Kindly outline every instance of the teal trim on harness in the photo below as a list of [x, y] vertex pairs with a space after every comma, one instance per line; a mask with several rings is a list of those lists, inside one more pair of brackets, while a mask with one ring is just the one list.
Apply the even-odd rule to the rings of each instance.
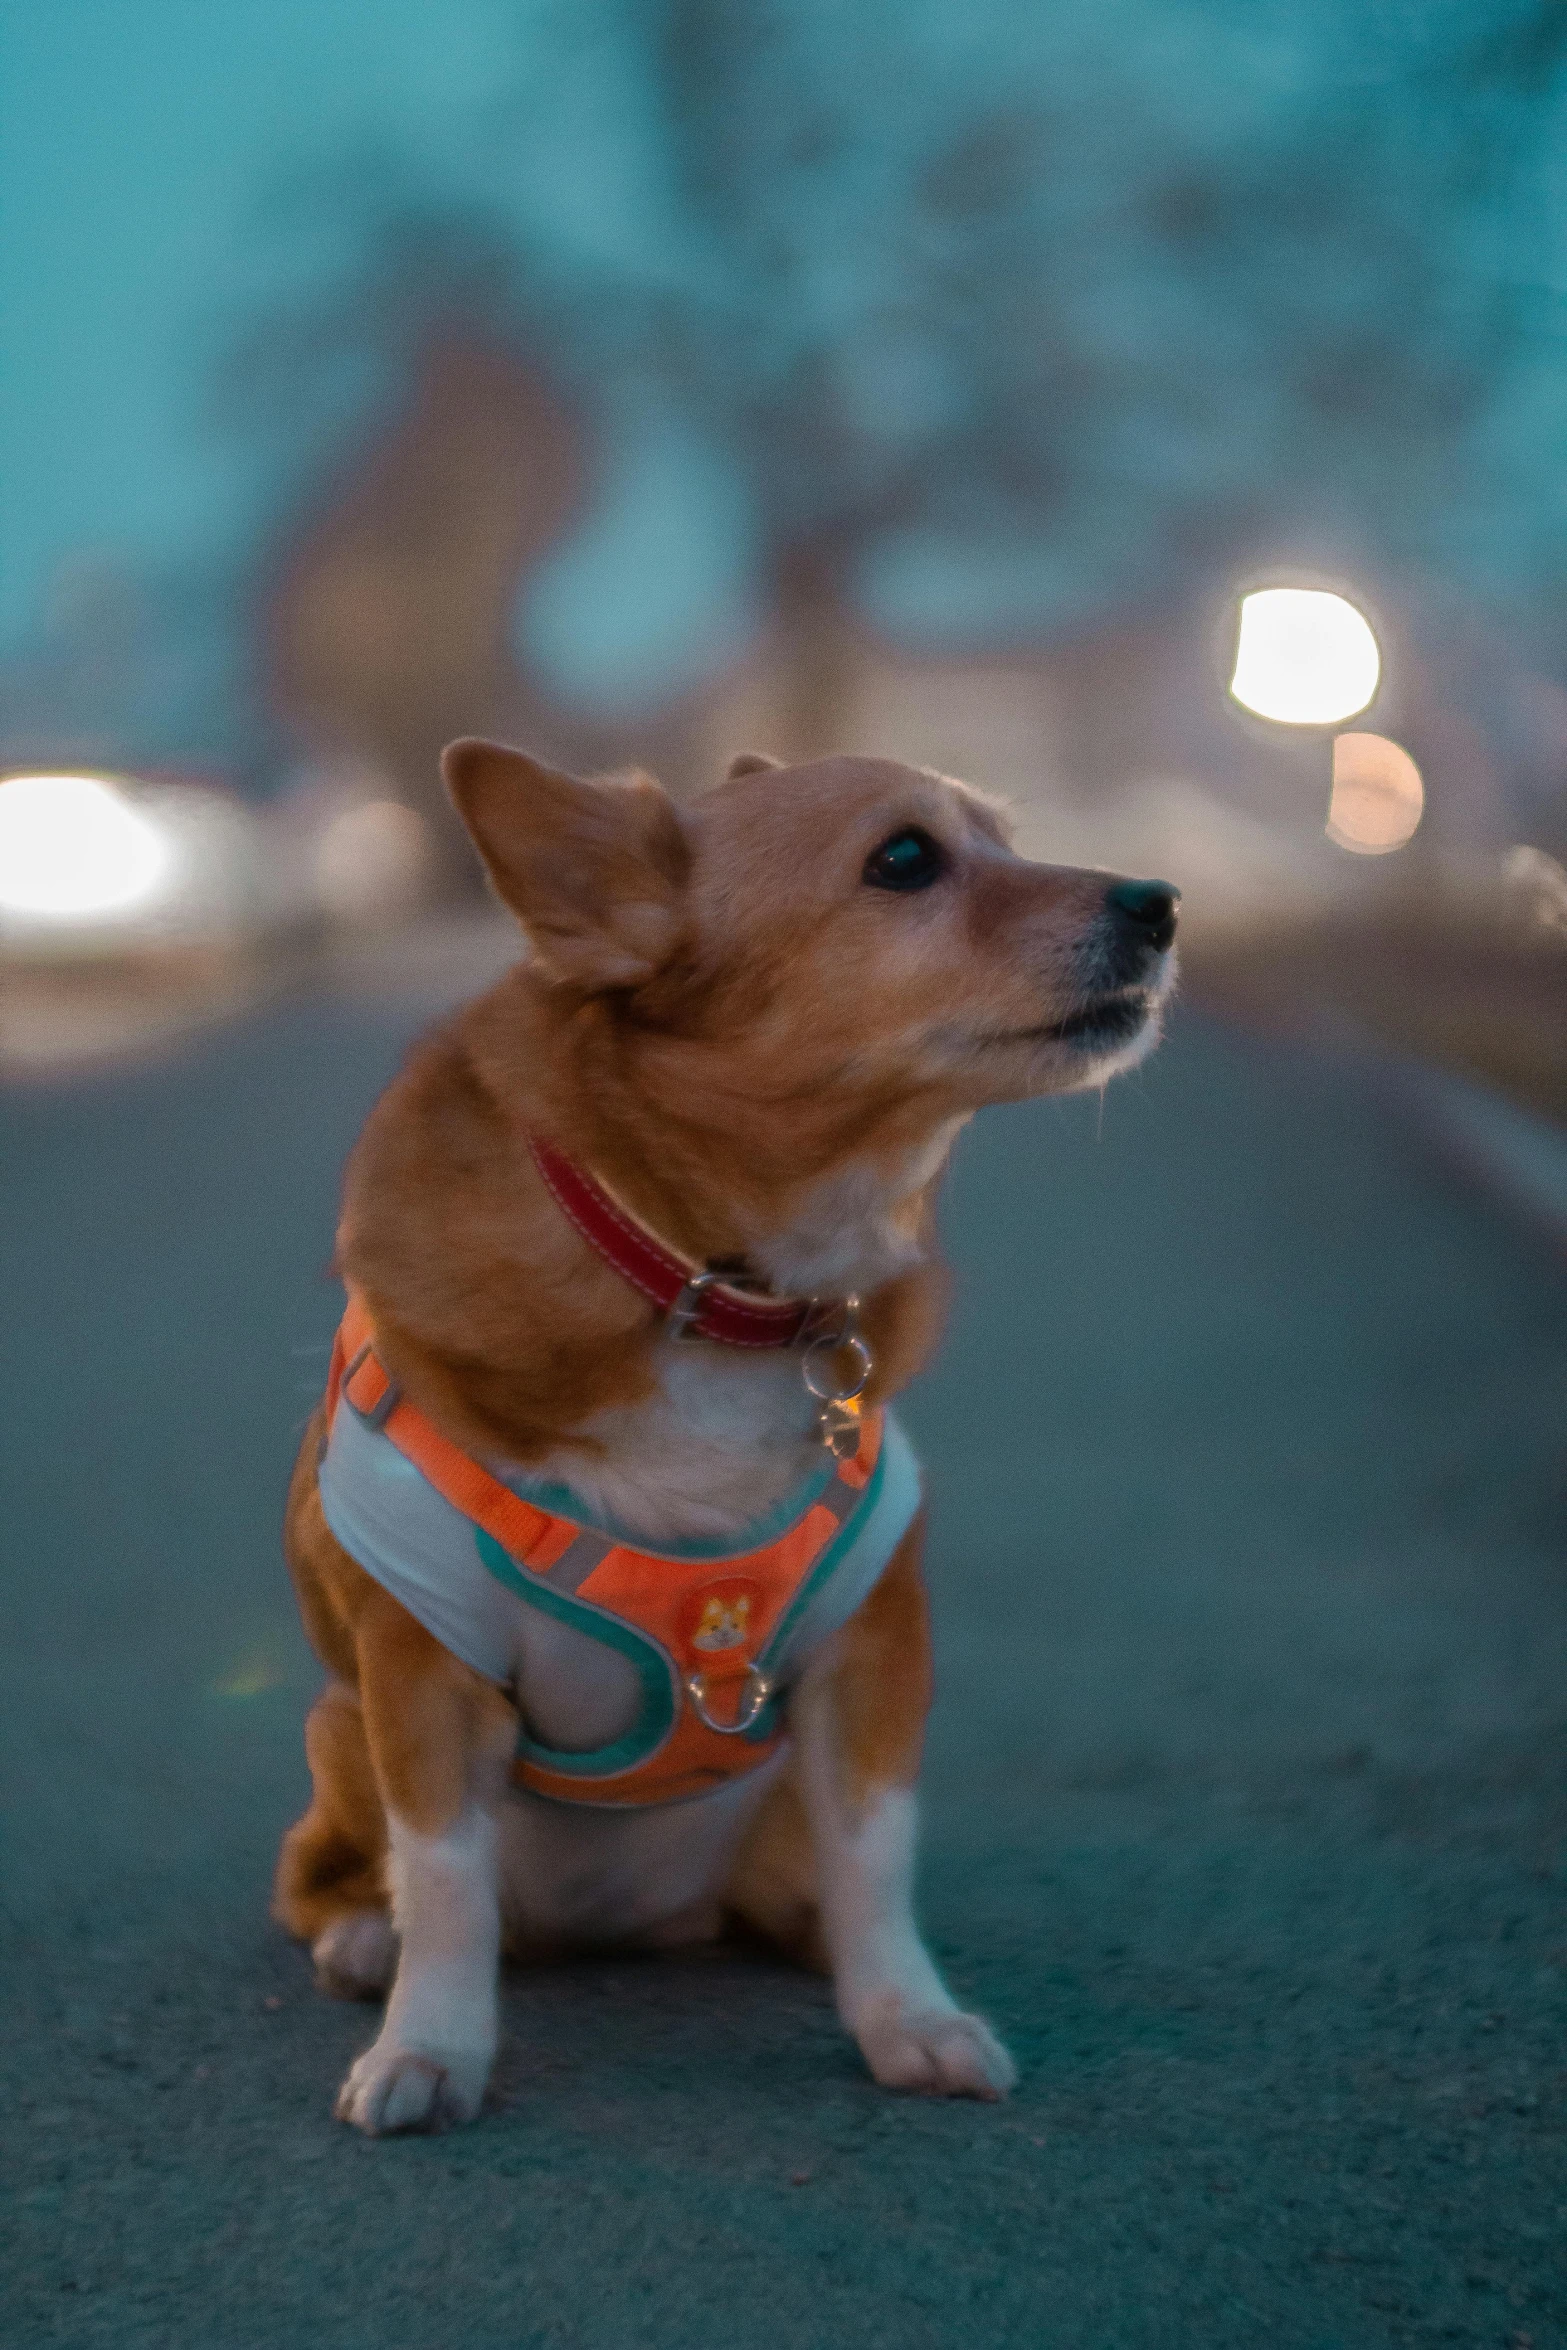
[[635, 1768], [655, 1756], [674, 1728], [682, 1695], [674, 1662], [660, 1643], [610, 1612], [523, 1574], [499, 1542], [481, 1528], [474, 1528], [479, 1557], [495, 1578], [533, 1607], [625, 1656], [636, 1669], [642, 1695], [637, 1720], [616, 1742], [585, 1752], [552, 1749], [536, 1742], [520, 1726], [517, 1753], [541, 1766], [566, 1775], [588, 1777], [608, 1776]]
[[[884, 1441], [868, 1483], [854, 1508], [797, 1591], [757, 1660], [758, 1670], [766, 1672], [813, 1601], [826, 1586], [859, 1537], [861, 1524], [880, 1496], [888, 1450]], [[759, 1712], [757, 1719], [742, 1735], [745, 1740], [759, 1742], [775, 1735], [781, 1727], [784, 1693], [776, 1690]]]
[[[546, 1748], [519, 1729], [517, 1754], [547, 1769], [580, 1778], [609, 1777], [641, 1766], [656, 1754], [674, 1729], [683, 1692], [677, 1664], [660, 1642], [613, 1613], [523, 1573], [495, 1537], [475, 1527], [478, 1556], [492, 1575], [531, 1606], [625, 1656], [636, 1668], [642, 1696], [638, 1716], [632, 1728], [611, 1744], [584, 1752]], [[790, 1601], [756, 1663], [764, 1673], [858, 1539], [861, 1525], [881, 1494], [888, 1451], [884, 1441], [866, 1487]], [[774, 1692], [743, 1736], [746, 1743], [766, 1743], [781, 1729], [782, 1693]], [[732, 1547], [708, 1555], [728, 1559], [746, 1555]], [[831, 1465], [814, 1490], [820, 1493], [834, 1472]], [[792, 1521], [786, 1518], [771, 1539], [777, 1539]], [[748, 1542], [748, 1549], [762, 1548], [763, 1542]]]
[[[672, 1545], [656, 1554], [679, 1563], [706, 1563], [730, 1559], [768, 1546], [782, 1537], [821, 1496], [836, 1475], [836, 1463], [826, 1454], [808, 1477], [762, 1517], [733, 1535]], [[624, 1548], [644, 1553], [644, 1539], [618, 1526], [611, 1518], [588, 1511], [581, 1496], [564, 1483], [513, 1476], [503, 1479], [509, 1491], [547, 1513], [604, 1536]]]
[[858, 1501], [793, 1597], [756, 1663], [765, 1672], [772, 1659], [781, 1653], [787, 1639], [806, 1610], [829, 1581], [858, 1537], [863, 1519], [875, 1505], [882, 1488], [888, 1452], [885, 1440], [877, 1455], [875, 1466]]

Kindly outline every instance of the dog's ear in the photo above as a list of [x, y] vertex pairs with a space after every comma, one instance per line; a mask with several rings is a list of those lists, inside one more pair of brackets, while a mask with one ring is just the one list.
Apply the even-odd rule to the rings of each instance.
[[781, 769], [785, 763], [765, 753], [745, 751], [739, 753], [730, 761], [725, 780], [733, 781], [748, 775]]
[[478, 848], [496, 892], [525, 926], [540, 963], [555, 977], [593, 990], [637, 986], [662, 966], [680, 934], [690, 851], [674, 805], [649, 775], [583, 781], [547, 767], [517, 751], [475, 738], [452, 743], [443, 754], [442, 770], [449, 794]]

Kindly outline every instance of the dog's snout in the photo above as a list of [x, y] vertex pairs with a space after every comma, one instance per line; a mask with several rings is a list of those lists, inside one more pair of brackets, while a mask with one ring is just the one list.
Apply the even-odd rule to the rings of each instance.
[[1128, 946], [1149, 948], [1162, 953], [1169, 948], [1175, 938], [1180, 891], [1162, 880], [1126, 880], [1115, 883], [1106, 893], [1106, 903], [1119, 934]]

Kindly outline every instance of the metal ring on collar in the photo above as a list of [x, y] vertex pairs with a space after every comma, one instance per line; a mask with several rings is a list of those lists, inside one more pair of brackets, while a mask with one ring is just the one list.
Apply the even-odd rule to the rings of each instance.
[[699, 1671], [686, 1676], [685, 1686], [694, 1711], [705, 1727], [721, 1735], [740, 1735], [753, 1726], [773, 1693], [773, 1681], [753, 1662], [746, 1667], [747, 1681], [734, 1721], [726, 1722], [715, 1719], [706, 1706], [707, 1678]]
[[[872, 1372], [873, 1360], [869, 1347], [856, 1330], [839, 1334], [823, 1334], [807, 1347], [802, 1363], [802, 1377], [807, 1390], [819, 1401], [826, 1403], [846, 1403], [855, 1401], [864, 1393]], [[850, 1383], [845, 1386], [831, 1379], [830, 1369], [825, 1373], [815, 1358], [825, 1355], [828, 1365], [841, 1350], [847, 1350], [853, 1358], [856, 1372]]]

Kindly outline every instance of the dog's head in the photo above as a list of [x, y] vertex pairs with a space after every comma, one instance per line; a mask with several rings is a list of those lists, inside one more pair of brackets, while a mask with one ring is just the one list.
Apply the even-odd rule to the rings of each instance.
[[959, 782], [887, 760], [841, 756], [789, 768], [749, 754], [736, 760], [723, 784], [681, 809], [649, 777], [581, 782], [495, 744], [457, 742], [444, 758], [446, 782], [501, 897], [527, 928], [539, 970], [575, 1006], [596, 999], [636, 1061], [739, 1138], [758, 1113], [793, 1107], [846, 1136], [881, 1122], [911, 1131], [992, 1103], [1097, 1085], [1150, 1050], [1172, 981], [1177, 892], [1166, 884], [1032, 862], [1013, 852], [999, 807]]

